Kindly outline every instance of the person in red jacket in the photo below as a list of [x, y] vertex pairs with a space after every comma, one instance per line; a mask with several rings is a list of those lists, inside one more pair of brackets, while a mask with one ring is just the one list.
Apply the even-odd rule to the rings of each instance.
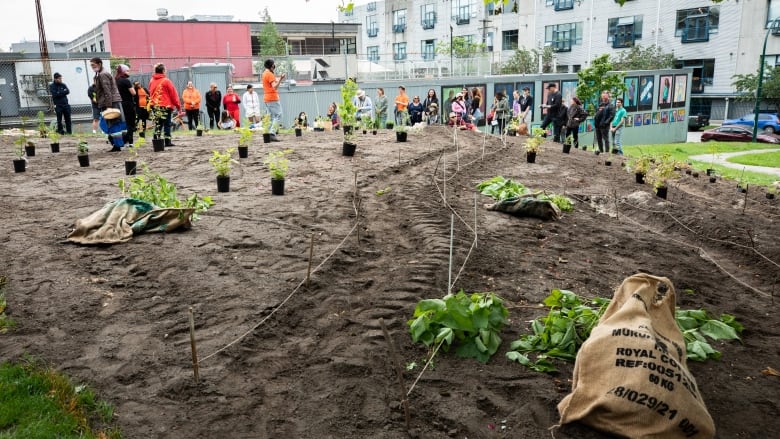
[[226, 90], [226, 94], [223, 99], [223, 106], [230, 115], [235, 122], [235, 126], [236, 128], [240, 127], [240, 106], [241, 100], [237, 94], [233, 90], [232, 86], [228, 86]]
[[[165, 141], [165, 146], [173, 146], [171, 138], [171, 115], [174, 108], [181, 112], [181, 105], [177, 91], [171, 80], [165, 76], [166, 69], [163, 64], [157, 64], [153, 75], [149, 85], [150, 94], [149, 99], [151, 103], [153, 117], [155, 125], [154, 138], [159, 139], [163, 133]], [[164, 129], [164, 133], [160, 132]]]

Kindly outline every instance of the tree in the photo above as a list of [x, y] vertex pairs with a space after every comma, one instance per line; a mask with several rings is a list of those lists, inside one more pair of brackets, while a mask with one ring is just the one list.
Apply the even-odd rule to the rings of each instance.
[[602, 90], [609, 90], [613, 96], [617, 96], [621, 95], [625, 92], [626, 88], [624, 84], [624, 74], [617, 72], [613, 72], [614, 68], [609, 59], [609, 55], [605, 54], [596, 58], [591, 62], [591, 66], [581, 70], [577, 73], [578, 77], [577, 96], [585, 103], [585, 107], [590, 115], [595, 114], [598, 98]]
[[[765, 64], [762, 86], [761, 100], [780, 111], [780, 66], [771, 67]], [[739, 94], [737, 99], [743, 101], [755, 101], [758, 82], [758, 69], [756, 73], [734, 75], [732, 84], [736, 89]]]
[[258, 41], [260, 46], [259, 51], [261, 60], [267, 59], [276, 56], [287, 55], [285, 42], [279, 34], [276, 26], [266, 9], [264, 12], [265, 17], [265, 21], [258, 37]]
[[[452, 52], [454, 57], [463, 58], [474, 56], [474, 54], [482, 52], [486, 45], [483, 43], [475, 43], [468, 40], [462, 36], [457, 36], [452, 39]], [[450, 48], [450, 43], [447, 41], [438, 41], [436, 48], [436, 53], [444, 55], [448, 55], [451, 53]]]
[[539, 53], [536, 49], [529, 50], [523, 47], [517, 49], [510, 59], [504, 63], [499, 68], [499, 74], [523, 74], [538, 73], [538, 65]]
[[657, 46], [654, 44], [644, 48], [640, 45], [634, 46], [627, 50], [621, 52], [615, 57], [611, 58], [614, 70], [621, 70], [625, 71], [632, 70], [649, 70], [673, 68], [674, 64], [675, 58], [673, 53], [665, 53]]

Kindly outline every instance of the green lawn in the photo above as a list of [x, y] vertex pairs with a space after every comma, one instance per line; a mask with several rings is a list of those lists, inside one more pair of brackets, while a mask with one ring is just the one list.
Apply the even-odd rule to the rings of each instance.
[[719, 176], [735, 180], [741, 180], [752, 185], [767, 186], [777, 180], [776, 176], [762, 173], [744, 172], [739, 169], [733, 169], [718, 165], [712, 165], [710, 161], [691, 161], [688, 157], [694, 155], [727, 153], [763, 149], [776, 149], [777, 145], [771, 144], [740, 142], [708, 142], [704, 143], [682, 143], [647, 145], [627, 146], [623, 148], [626, 155], [630, 157], [638, 156], [643, 153], [651, 155], [669, 153], [675, 161], [691, 162], [694, 168], [702, 171], [713, 166]]
[[738, 164], [749, 165], [773, 167], [780, 168], [780, 151], [776, 152], [752, 154], [736, 156], [728, 159], [729, 162]]

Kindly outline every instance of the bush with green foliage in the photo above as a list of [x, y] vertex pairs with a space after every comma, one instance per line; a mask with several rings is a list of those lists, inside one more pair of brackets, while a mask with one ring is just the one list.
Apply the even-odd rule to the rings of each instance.
[[137, 199], [148, 202], [159, 208], [195, 208], [195, 213], [192, 220], [198, 220], [198, 214], [206, 211], [215, 204], [210, 196], [199, 197], [197, 193], [191, 195], [183, 200], [179, 199], [177, 189], [174, 183], [170, 182], [158, 173], [153, 172], [144, 164], [142, 174], [133, 176], [129, 180], [121, 179], [118, 182], [118, 186], [124, 196]]

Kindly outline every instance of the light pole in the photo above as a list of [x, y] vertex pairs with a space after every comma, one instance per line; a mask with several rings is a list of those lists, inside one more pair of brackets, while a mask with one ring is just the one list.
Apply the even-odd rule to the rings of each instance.
[[756, 101], [754, 109], [754, 125], [752, 135], [752, 142], [756, 143], [760, 106], [762, 89], [763, 75], [765, 67], [765, 56], [768, 37], [771, 31], [777, 28], [780, 23], [780, 16], [771, 22], [766, 32], [762, 52], [760, 60], [757, 89], [756, 92]]
[[453, 27], [454, 26], [450, 25], [450, 77], [454, 76], [453, 67]]

